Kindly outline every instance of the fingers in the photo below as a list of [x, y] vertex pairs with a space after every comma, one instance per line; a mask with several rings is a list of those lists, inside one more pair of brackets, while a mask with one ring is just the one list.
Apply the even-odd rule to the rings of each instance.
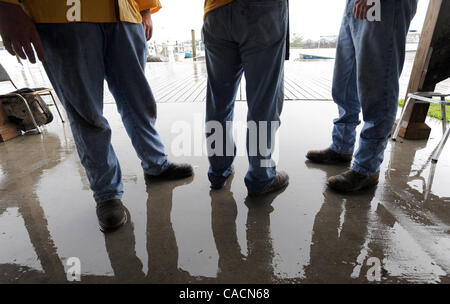
[[[16, 55], [25, 60], [28, 59], [32, 64], [36, 63], [35, 49], [38, 59], [43, 62], [45, 59], [43, 47], [40, 39], [38, 35], [35, 35], [30, 42], [13, 41], [6, 39], [3, 40], [4, 47], [10, 54], [14, 56]], [[33, 49], [34, 45], [34, 50]]]
[[22, 43], [19, 41], [13, 41], [12, 45], [13, 45], [14, 50], [15, 54], [19, 56], [22, 59], [26, 60], [26, 56], [23, 50]]
[[150, 25], [146, 24], [142, 25], [144, 26], [144, 30], [146, 39], [148, 42], [152, 37], [153, 27]]
[[29, 60], [32, 64], [36, 63], [36, 60], [34, 52], [32, 47], [30, 43], [25, 43], [23, 46], [23, 48]]
[[5, 48], [11, 55], [15, 56], [16, 54], [12, 45], [11, 41], [7, 39], [3, 39], [3, 43]]
[[360, 20], [366, 19], [367, 11], [367, 7], [364, 1], [357, 1], [359, 2], [355, 2], [355, 5], [353, 9], [353, 13], [356, 19], [362, 19]]
[[365, 5], [361, 4], [360, 3], [358, 10], [358, 19], [363, 19], [363, 6]]
[[357, 19], [361, 19], [360, 18], [361, 4], [358, 0], [358, 4], [356, 6], [356, 12], [355, 16]]
[[366, 5], [365, 4], [362, 8], [361, 17], [361, 19], [367, 19], [367, 16], [369, 7]]
[[45, 59], [44, 53], [44, 49], [40, 38], [36, 31], [36, 33], [32, 36], [31, 41], [33, 45], [37, 55], [40, 61], [43, 62]]
[[152, 26], [149, 26], [148, 29], [147, 41], [151, 39], [152, 38], [153, 28]]
[[359, 1], [355, 1], [354, 7], [353, 9], [353, 13], [356, 19], [359, 19], [360, 3]]

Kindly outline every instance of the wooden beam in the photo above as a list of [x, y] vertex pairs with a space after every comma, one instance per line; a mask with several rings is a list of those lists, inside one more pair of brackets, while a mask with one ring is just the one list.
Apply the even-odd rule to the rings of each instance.
[[[431, 0], [429, 6], [424, 26], [415, 59], [407, 93], [431, 91], [435, 90], [436, 84], [450, 77], [450, 12], [450, 1], [442, 0]], [[406, 113], [404, 121], [401, 122], [400, 136], [409, 139], [428, 139], [431, 129], [425, 122], [429, 108], [429, 104], [416, 104]]]

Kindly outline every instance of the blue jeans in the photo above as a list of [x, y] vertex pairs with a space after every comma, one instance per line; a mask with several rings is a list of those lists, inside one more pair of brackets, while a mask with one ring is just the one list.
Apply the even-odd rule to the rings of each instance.
[[111, 129], [103, 113], [103, 95], [105, 78], [113, 96], [125, 127], [144, 169], [145, 173], [156, 175], [162, 172], [169, 164], [168, 160], [158, 134], [154, 127], [156, 119], [156, 103], [144, 73], [146, 61], [146, 44], [142, 24], [120, 23], [78, 23], [56, 24], [38, 24], [37, 27], [44, 47], [46, 58], [44, 65], [49, 78], [58, 96], [65, 107], [81, 162], [86, 171], [96, 202], [122, 198], [123, 190], [120, 166], [111, 143]]
[[[270, 161], [274, 146], [273, 136], [280, 122], [280, 114], [282, 110], [284, 95], [283, 89], [284, 71], [284, 63], [286, 48], [287, 20], [287, 9], [286, 0], [235, 0], [229, 4], [214, 10], [207, 14], [203, 28], [203, 38], [206, 49], [206, 60], [208, 76], [206, 110], [206, 123], [216, 122], [222, 126], [223, 134], [222, 148], [215, 147], [215, 154], [209, 155], [210, 168], [208, 173], [210, 181], [225, 180], [231, 173], [236, 148], [233, 140], [232, 129], [226, 125], [233, 120], [235, 98], [242, 76], [245, 72], [248, 109], [247, 121], [256, 123], [256, 131], [252, 133], [249, 126], [247, 133], [247, 150], [250, 165], [245, 180], [249, 192], [259, 192], [272, 182], [276, 174], [275, 165]], [[207, 138], [215, 133], [207, 131]], [[261, 137], [266, 137], [267, 141], [263, 143]], [[265, 145], [267, 150], [260, 148]]]
[[399, 92], [399, 79], [404, 65], [406, 38], [410, 23], [415, 14], [417, 6], [417, 0], [381, 0], [381, 22], [356, 19], [352, 13], [354, 0], [348, 0], [338, 40], [332, 92], [333, 98], [339, 109], [339, 117], [334, 122], [331, 149], [339, 153], [352, 154], [354, 150], [356, 134], [355, 129], [360, 122], [359, 115], [362, 109], [364, 125], [360, 135], [359, 147], [355, 155], [352, 169], [363, 174], [372, 175], [379, 172], [387, 142], [390, 137], [397, 113]]

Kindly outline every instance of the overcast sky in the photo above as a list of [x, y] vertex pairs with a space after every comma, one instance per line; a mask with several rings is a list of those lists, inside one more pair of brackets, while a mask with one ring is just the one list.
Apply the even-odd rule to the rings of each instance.
[[[291, 32], [299, 34], [305, 38], [318, 39], [320, 35], [337, 35], [344, 10], [346, 0], [290, 0]], [[163, 7], [159, 12], [153, 15], [154, 29], [154, 38], [157, 42], [168, 41], [182, 41], [190, 39], [190, 33], [191, 29], [195, 29], [199, 38], [203, 17], [203, 10], [204, 0], [161, 0]], [[419, 0], [419, 6], [417, 14], [411, 26], [411, 29], [420, 31], [423, 23], [428, 5], [430, 0]]]

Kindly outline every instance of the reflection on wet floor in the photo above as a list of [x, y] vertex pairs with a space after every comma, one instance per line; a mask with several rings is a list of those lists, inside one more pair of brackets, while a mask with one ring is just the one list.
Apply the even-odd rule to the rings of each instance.
[[[178, 135], [171, 130], [173, 122], [181, 120], [193, 125], [199, 115], [203, 115], [204, 104], [159, 104], [158, 128], [171, 158], [176, 161], [188, 161], [194, 165], [196, 177], [173, 183], [145, 183], [138, 160], [113, 105], [105, 105], [105, 111], [113, 130], [113, 143], [122, 166], [125, 190], [124, 200], [130, 220], [127, 225], [117, 232], [104, 235], [98, 230], [94, 204], [83, 169], [80, 165], [69, 127], [54, 121], [42, 135], [24, 136], [0, 145], [0, 282], [62, 282], [66, 280], [67, 258], [78, 257], [81, 262], [82, 282], [204, 283], [367, 283], [374, 257], [380, 261], [381, 282], [421, 282], [450, 283], [450, 193], [448, 187], [450, 155], [445, 152], [436, 167], [431, 166], [430, 156], [441, 135], [440, 123], [430, 120], [434, 132], [430, 141], [402, 141], [388, 144], [380, 182], [377, 188], [349, 195], [343, 195], [327, 189], [325, 182], [328, 177], [343, 171], [346, 167], [317, 165], [305, 161], [304, 155], [308, 149], [326, 147], [329, 143], [331, 122], [337, 111], [332, 102], [287, 102], [280, 131], [280, 168], [290, 173], [291, 183], [285, 191], [262, 199], [248, 199], [243, 181], [248, 166], [246, 156], [237, 156], [235, 164], [235, 172], [224, 189], [217, 191], [210, 190], [206, 175], [208, 163], [206, 157], [172, 156], [171, 142]], [[236, 120], [245, 121], [246, 103], [237, 103]]]

